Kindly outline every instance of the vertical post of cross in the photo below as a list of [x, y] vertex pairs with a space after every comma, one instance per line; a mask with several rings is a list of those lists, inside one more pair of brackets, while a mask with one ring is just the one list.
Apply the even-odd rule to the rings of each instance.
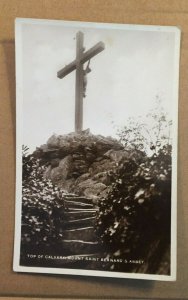
[[81, 132], [83, 129], [83, 65], [81, 62], [81, 60], [83, 55], [84, 49], [83, 47], [84, 37], [83, 33], [79, 31], [76, 35], [76, 82], [75, 108], [75, 132]]
[[91, 48], [89, 50], [85, 51], [83, 46], [84, 42], [84, 35], [83, 33], [79, 31], [76, 35], [76, 59], [57, 72], [57, 77], [61, 79], [63, 78], [73, 71], [76, 70], [76, 78], [75, 99], [75, 132], [81, 132], [83, 129], [83, 105], [84, 87], [84, 83], [86, 89], [86, 85], [84, 81], [84, 76], [88, 75], [87, 74], [86, 69], [85, 72], [83, 68], [84, 63], [85, 63], [102, 51], [106, 48], [103, 42], [99, 42]]

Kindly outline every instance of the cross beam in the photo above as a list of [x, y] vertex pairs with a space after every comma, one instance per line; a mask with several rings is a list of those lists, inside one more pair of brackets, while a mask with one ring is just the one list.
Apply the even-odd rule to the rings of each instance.
[[[105, 46], [103, 42], [98, 42], [97, 44], [90, 49], [84, 53], [83, 52], [83, 57], [82, 57], [80, 62], [83, 64], [90, 59], [96, 55], [101, 52], [105, 49]], [[61, 79], [63, 78], [70, 73], [76, 69], [76, 60], [75, 60], [69, 64], [59, 71], [57, 73], [57, 77]]]
[[57, 77], [61, 79], [73, 71], [76, 70], [76, 84], [75, 105], [75, 132], [79, 132], [83, 130], [83, 95], [84, 77], [83, 64], [92, 58], [105, 49], [105, 46], [103, 42], [99, 42], [94, 46], [85, 52], [84, 53], [84, 48], [83, 44], [84, 40], [84, 36], [82, 32], [78, 31], [76, 35], [76, 59], [62, 69], [57, 72]]

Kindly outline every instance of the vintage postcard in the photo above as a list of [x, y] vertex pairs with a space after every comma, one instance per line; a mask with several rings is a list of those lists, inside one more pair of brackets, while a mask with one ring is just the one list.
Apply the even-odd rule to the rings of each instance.
[[180, 29], [172, 26], [151, 26], [26, 19], [17, 18], [15, 23], [16, 45], [17, 150], [15, 243], [14, 252], [14, 272], [29, 272], [129, 278], [172, 281], [176, 279], [176, 237], [177, 177], [177, 142]]

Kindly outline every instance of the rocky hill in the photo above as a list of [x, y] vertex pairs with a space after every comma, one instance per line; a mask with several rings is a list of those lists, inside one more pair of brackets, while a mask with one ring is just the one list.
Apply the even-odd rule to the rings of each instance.
[[64, 135], [52, 135], [46, 143], [35, 150], [34, 155], [42, 160], [47, 166], [44, 176], [68, 192], [86, 196], [94, 200], [106, 195], [109, 186], [111, 182], [111, 174], [123, 160], [127, 158], [129, 154], [128, 151], [125, 151], [121, 143], [111, 137], [106, 137], [99, 135], [94, 135], [89, 132], [89, 129], [80, 133], [71, 133]]
[[[170, 269], [171, 203], [171, 147], [167, 145], [154, 155], [150, 157], [138, 150], [127, 151], [117, 139], [92, 134], [87, 130], [80, 133], [70, 133], [66, 135], [52, 135], [46, 143], [38, 148], [32, 155], [23, 155], [23, 203], [21, 260], [23, 265], [31, 265], [36, 266], [41, 264], [41, 260], [31, 262], [26, 255], [31, 248], [37, 255], [41, 250], [43, 254], [66, 255], [66, 261], [46, 260], [42, 262], [43, 266], [53, 266], [57, 264], [57, 267], [83, 268], [83, 261], [76, 258], [84, 257], [86, 269], [111, 270], [123, 272], [134, 272], [150, 274], [162, 274], [169, 275]], [[93, 259], [108, 257], [124, 259], [130, 263], [115, 264], [111, 262], [104, 264]], [[71, 255], [75, 255], [75, 259], [70, 261]], [[137, 265], [135, 261], [143, 263]]]

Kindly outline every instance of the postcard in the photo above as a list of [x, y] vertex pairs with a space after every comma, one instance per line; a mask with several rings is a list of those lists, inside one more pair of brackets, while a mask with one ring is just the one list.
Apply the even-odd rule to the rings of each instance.
[[16, 116], [17, 120], [16, 157], [16, 206], [14, 256], [13, 268], [15, 272], [24, 272], [128, 278], [170, 281], [176, 280], [177, 153], [178, 95], [180, 45], [180, 30], [174, 26], [153, 26], [28, 19], [17, 18], [15, 22], [16, 60]]

